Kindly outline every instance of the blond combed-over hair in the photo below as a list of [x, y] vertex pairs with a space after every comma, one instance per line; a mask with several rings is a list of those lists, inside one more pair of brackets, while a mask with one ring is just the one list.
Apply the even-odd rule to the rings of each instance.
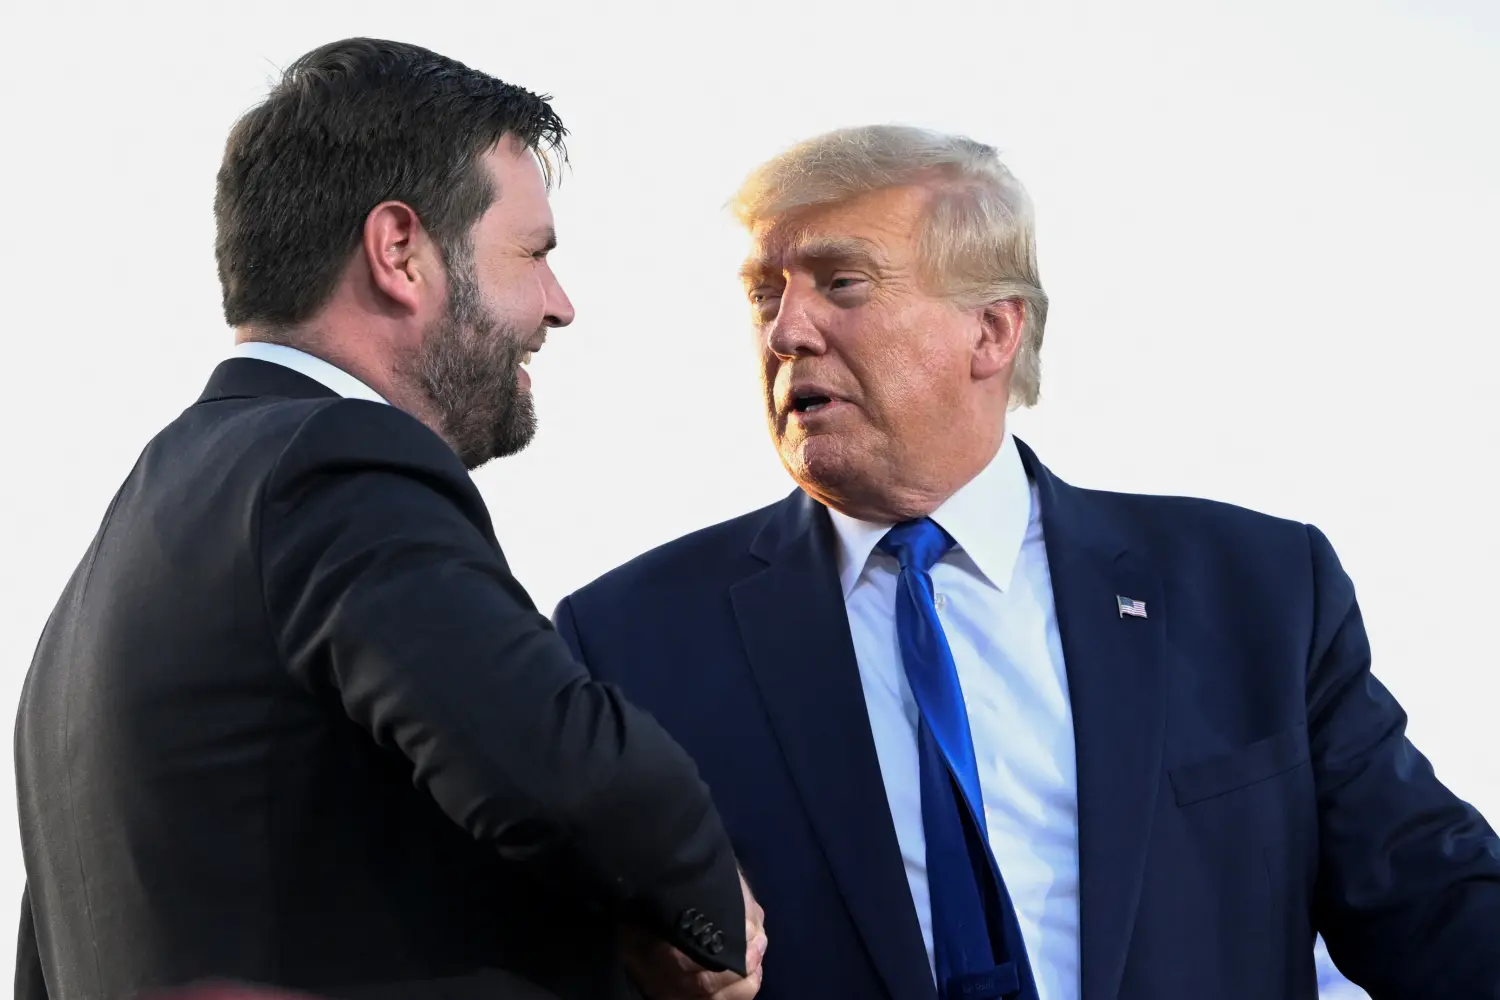
[[964, 308], [976, 308], [1011, 298], [1024, 304], [1024, 320], [1010, 387], [1011, 406], [1035, 406], [1040, 394], [1040, 354], [1049, 302], [1040, 282], [1036, 258], [1033, 208], [1025, 189], [1001, 161], [997, 149], [966, 137], [901, 125], [872, 125], [835, 130], [800, 142], [754, 169], [729, 204], [736, 219], [749, 229], [800, 208], [843, 202], [870, 191], [920, 185], [933, 191], [917, 239], [923, 278], [930, 292], [944, 296]]

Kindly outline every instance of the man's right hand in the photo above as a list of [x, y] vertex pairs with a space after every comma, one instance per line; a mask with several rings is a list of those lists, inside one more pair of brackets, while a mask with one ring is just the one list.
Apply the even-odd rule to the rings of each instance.
[[670, 945], [635, 929], [622, 931], [623, 960], [634, 981], [649, 1000], [749, 1000], [758, 994], [762, 978], [762, 962], [767, 946], [763, 912], [741, 873], [741, 885], [746, 917], [747, 975], [742, 977], [732, 972], [709, 972]]

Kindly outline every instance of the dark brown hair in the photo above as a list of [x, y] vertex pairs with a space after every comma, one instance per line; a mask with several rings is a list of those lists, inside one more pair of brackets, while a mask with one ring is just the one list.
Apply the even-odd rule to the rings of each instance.
[[498, 195], [478, 160], [507, 135], [539, 154], [550, 185], [555, 164], [565, 162], [564, 127], [546, 99], [415, 45], [358, 37], [321, 46], [293, 62], [265, 100], [242, 117], [229, 134], [215, 195], [216, 253], [226, 322], [232, 326], [254, 324], [272, 332], [303, 324], [326, 303], [358, 242], [369, 211], [384, 201], [399, 200], [412, 208], [449, 262], [467, 245], [469, 231]]

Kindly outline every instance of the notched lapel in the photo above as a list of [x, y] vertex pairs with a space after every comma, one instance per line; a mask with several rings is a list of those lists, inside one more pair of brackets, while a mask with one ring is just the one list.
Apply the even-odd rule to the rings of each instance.
[[[1041, 496], [1044, 535], [1073, 712], [1077, 766], [1083, 1000], [1113, 1000], [1118, 993], [1139, 900], [1161, 778], [1166, 715], [1166, 625], [1168, 613], [1160, 578], [1121, 530], [1098, 521], [1085, 493], [1057, 480], [1022, 445], [1023, 457]], [[1120, 598], [1144, 603], [1145, 617], [1120, 613]]]
[[899, 849], [872, 736], [836, 568], [833, 528], [826, 514], [800, 492], [782, 504], [752, 548], [768, 568], [732, 587], [732, 599], [745, 649], [794, 782], [848, 908], [891, 995], [900, 999], [936, 996]]

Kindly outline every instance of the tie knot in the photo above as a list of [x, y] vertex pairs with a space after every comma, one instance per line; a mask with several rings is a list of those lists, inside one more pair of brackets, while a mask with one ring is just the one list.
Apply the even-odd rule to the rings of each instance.
[[928, 518], [900, 523], [891, 528], [878, 544], [880, 549], [896, 558], [902, 570], [914, 569], [924, 573], [929, 572], [939, 559], [955, 544], [953, 539], [935, 522]]

